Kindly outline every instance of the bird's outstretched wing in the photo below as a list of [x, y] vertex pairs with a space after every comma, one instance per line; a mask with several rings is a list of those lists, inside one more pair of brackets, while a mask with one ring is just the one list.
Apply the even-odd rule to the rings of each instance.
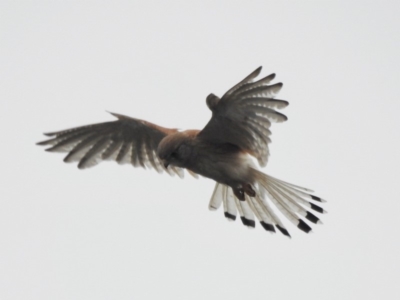
[[282, 122], [287, 120], [286, 116], [276, 111], [287, 106], [289, 102], [282, 100], [273, 99], [282, 87], [282, 83], [267, 85], [275, 78], [275, 74], [269, 75], [257, 81], [254, 81], [261, 71], [261, 66], [225, 93], [221, 99], [211, 93], [207, 98], [207, 104], [212, 112], [212, 116], [209, 122], [199, 134], [198, 137], [214, 143], [228, 143], [236, 145], [256, 158], [261, 166], [265, 166], [267, 162], [269, 154], [268, 144], [271, 142], [269, 137], [271, 133], [269, 129], [271, 122]]
[[118, 114], [110, 113], [119, 119], [114, 121], [89, 125], [45, 134], [51, 138], [37, 144], [39, 145], [52, 145], [45, 151], [56, 152], [69, 152], [64, 159], [65, 162], [73, 162], [78, 161], [78, 168], [82, 169], [94, 166], [103, 160], [114, 160], [121, 164], [129, 163], [136, 167], [153, 168], [159, 172], [165, 171], [171, 175], [178, 174], [181, 178], [183, 175], [183, 170], [172, 166], [165, 168], [156, 154], [157, 147], [160, 141], [167, 135], [177, 132], [177, 129], [172, 129], [164, 128], [146, 121], [132, 118]]

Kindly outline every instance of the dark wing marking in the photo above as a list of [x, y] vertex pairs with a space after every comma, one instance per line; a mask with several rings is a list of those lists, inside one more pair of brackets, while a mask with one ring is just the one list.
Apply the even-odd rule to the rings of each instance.
[[110, 113], [119, 119], [114, 121], [89, 125], [45, 134], [51, 138], [42, 142], [39, 142], [38, 145], [52, 146], [45, 151], [56, 152], [67, 152], [64, 162], [78, 162], [78, 168], [83, 169], [94, 166], [104, 160], [114, 160], [121, 164], [129, 163], [136, 167], [152, 168], [159, 172], [165, 171], [171, 175], [178, 174], [181, 178], [183, 175], [183, 170], [179, 168], [171, 166], [166, 169], [161, 162], [156, 153], [157, 147], [160, 141], [167, 135], [177, 132], [177, 129], [172, 129], [164, 128], [146, 121], [128, 117], [118, 114]]
[[212, 117], [208, 123], [197, 137], [216, 143], [228, 143], [233, 144], [253, 155], [258, 161], [261, 166], [265, 166], [267, 162], [269, 154], [268, 144], [270, 143], [270, 137], [271, 133], [269, 129], [271, 122], [282, 122], [287, 120], [286, 116], [275, 110], [284, 108], [288, 105], [288, 101], [274, 99], [275, 95], [279, 92], [282, 87], [282, 83], [267, 85], [275, 78], [275, 74], [269, 75], [257, 81], [252, 81], [260, 74], [261, 66], [225, 93], [221, 99], [213, 94], [208, 95], [206, 103], [212, 112]]

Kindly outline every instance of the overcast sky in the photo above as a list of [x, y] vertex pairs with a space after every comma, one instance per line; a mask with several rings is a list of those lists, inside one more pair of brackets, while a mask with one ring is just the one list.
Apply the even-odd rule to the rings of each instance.
[[[0, 120], [2, 141], [0, 179], [0, 299], [249, 299], [400, 299], [400, 202], [398, 188], [400, 177], [400, 103], [399, 99], [400, 61], [400, 5], [397, 1], [214, 1], [108, 1], [0, 1]], [[324, 225], [314, 226], [313, 234], [307, 235], [288, 224], [293, 239], [268, 233], [259, 226], [251, 231], [239, 222], [226, 222], [222, 210], [210, 212], [207, 207], [214, 185], [209, 179], [178, 178], [108, 162], [84, 171], [62, 161], [63, 155], [48, 153], [34, 144], [44, 139], [42, 133], [114, 119], [106, 110], [148, 120], [165, 127], [202, 128], [211, 116], [204, 99], [212, 92], [219, 96], [261, 64], [262, 74], [277, 73], [276, 81], [285, 83], [278, 97], [291, 103], [284, 111], [290, 120], [272, 126], [271, 158], [264, 172], [290, 182], [309, 187], [328, 200], [324, 207], [329, 213], [322, 218]]]

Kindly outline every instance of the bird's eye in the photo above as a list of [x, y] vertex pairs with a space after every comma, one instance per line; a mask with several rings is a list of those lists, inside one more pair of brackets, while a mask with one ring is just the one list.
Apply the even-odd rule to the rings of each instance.
[[178, 156], [179, 155], [175, 152], [172, 152], [171, 154], [171, 158], [177, 158]]

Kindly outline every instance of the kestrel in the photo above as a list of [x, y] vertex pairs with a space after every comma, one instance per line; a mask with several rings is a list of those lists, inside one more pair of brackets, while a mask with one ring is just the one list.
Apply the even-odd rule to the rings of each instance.
[[281, 215], [307, 234], [312, 229], [302, 218], [314, 223], [321, 223], [318, 217], [311, 213], [309, 209], [325, 214], [325, 210], [313, 203], [326, 201], [312, 194], [311, 190], [279, 180], [258, 170], [255, 161], [262, 167], [266, 166], [269, 157], [270, 127], [272, 122], [282, 122], [287, 120], [286, 116], [275, 110], [284, 108], [288, 105], [287, 101], [275, 99], [275, 95], [282, 89], [282, 83], [269, 84], [275, 77], [275, 73], [255, 81], [261, 71], [260, 67], [230, 89], [221, 98], [211, 93], [206, 99], [207, 106], [212, 112], [212, 117], [202, 130], [189, 130], [183, 131], [162, 127], [146, 121], [118, 114], [111, 113], [118, 120], [95, 124], [44, 134], [52, 138], [38, 143], [38, 145], [52, 145], [45, 151], [56, 152], [67, 152], [64, 162], [78, 162], [78, 169], [84, 169], [93, 166], [104, 160], [116, 160], [119, 164], [128, 163], [136, 167], [152, 168], [159, 172], [183, 177], [184, 169], [193, 176], [199, 175], [215, 180], [216, 184], [209, 205], [209, 210], [216, 210], [223, 204], [225, 217], [229, 220], [235, 220], [238, 211], [243, 224], [249, 227], [255, 227], [255, 216], [266, 231], [275, 232], [275, 227], [283, 234], [290, 237], [285, 225], [281, 220]]

